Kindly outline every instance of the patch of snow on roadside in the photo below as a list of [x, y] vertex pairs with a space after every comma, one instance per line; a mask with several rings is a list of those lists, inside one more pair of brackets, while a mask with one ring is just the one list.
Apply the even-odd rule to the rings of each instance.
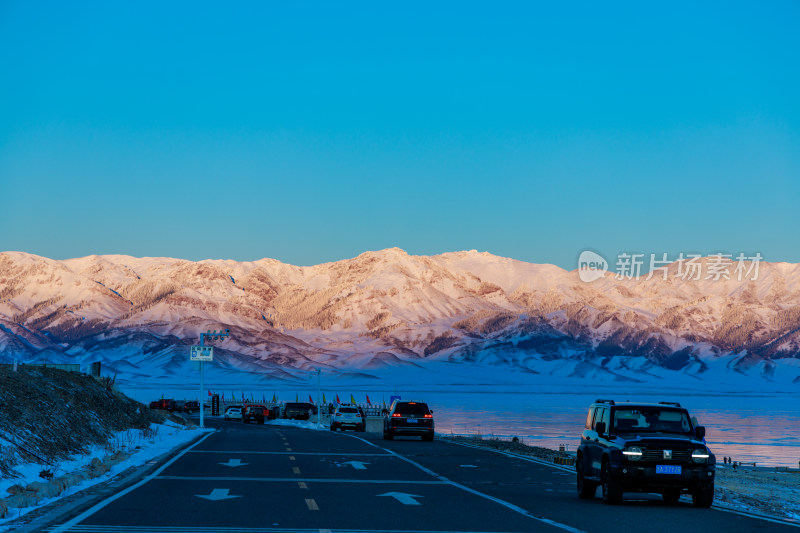
[[330, 428], [326, 424], [314, 422], [310, 420], [277, 419], [265, 422], [265, 424], [277, 426], [288, 426], [306, 429], [319, 430], [329, 430]]
[[15, 470], [19, 473], [20, 477], [0, 479], [0, 495], [8, 495], [7, 489], [13, 485], [26, 486], [33, 481], [46, 481], [38, 475], [47, 468], [53, 473], [53, 477], [59, 477], [79, 470], [89, 465], [94, 458], [101, 459], [119, 450], [132, 454], [129, 458], [115, 465], [105, 474], [68, 488], [58, 497], [42, 500], [39, 505], [21, 509], [10, 509], [7, 517], [0, 520], [1, 525], [61, 498], [77, 493], [99, 483], [106, 481], [129, 468], [140, 466], [192, 440], [201, 434], [214, 430], [195, 427], [189, 428], [167, 420], [164, 424], [151, 424], [149, 430], [127, 430], [116, 433], [103, 445], [97, 445], [87, 448], [87, 452], [68, 461], [63, 461], [54, 467], [37, 463], [31, 463], [15, 466]]

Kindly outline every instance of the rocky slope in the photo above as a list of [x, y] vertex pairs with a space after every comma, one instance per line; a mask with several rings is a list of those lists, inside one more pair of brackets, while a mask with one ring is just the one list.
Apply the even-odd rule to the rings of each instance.
[[591, 283], [582, 282], [576, 274], [551, 265], [532, 264], [472, 251], [413, 257], [396, 248], [361, 254], [357, 258], [302, 268], [267, 259], [251, 262], [216, 260], [194, 262], [174, 259], [96, 256], [60, 261], [18, 252], [0, 253], [0, 361], [20, 360], [85, 363], [97, 360], [127, 379], [179, 376], [191, 371], [187, 349], [205, 329], [231, 328], [232, 337], [217, 349], [215, 373], [254, 372], [266, 379], [288, 379], [319, 365], [333, 372], [374, 374], [400, 367], [423, 368], [432, 361], [448, 361], [548, 375], [646, 381], [677, 374], [711, 380], [727, 373], [765, 381], [800, 383], [800, 264], [760, 263], [758, 280], [716, 279], [685, 280], [676, 276], [678, 265], [669, 265], [667, 279], [618, 280], [611, 274]]

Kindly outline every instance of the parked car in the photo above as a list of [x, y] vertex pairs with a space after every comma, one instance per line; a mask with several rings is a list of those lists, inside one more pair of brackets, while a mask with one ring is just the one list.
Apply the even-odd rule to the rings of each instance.
[[251, 404], [253, 405], [246, 405], [243, 410], [242, 415], [242, 420], [244, 424], [253, 421], [259, 424], [263, 424], [269, 413], [269, 411], [264, 405]]
[[281, 407], [278, 403], [268, 408], [268, 419], [271, 420], [281, 418]]
[[715, 457], [704, 443], [705, 428], [696, 424], [685, 409], [677, 403], [663, 402], [658, 404], [640, 403], [616, 403], [612, 400], [597, 400], [590, 406], [576, 458], [577, 489], [579, 497], [586, 499], [594, 498], [597, 486], [602, 486], [602, 498], [606, 504], [620, 504], [624, 492], [660, 493], [666, 502], [676, 502], [683, 493], [690, 493], [695, 507], [709, 508], [714, 500]]
[[158, 409], [159, 407], [159, 402], [157, 401], [153, 401], [149, 403], [149, 408], [152, 409]]
[[200, 408], [199, 403], [198, 401], [188, 401], [184, 403], [183, 407], [183, 411], [187, 413], [199, 412]]
[[170, 410], [170, 407], [174, 404], [174, 400], [170, 399], [162, 399], [164, 398], [157, 400], [157, 409], [166, 410]]
[[183, 412], [184, 410], [184, 406], [186, 402], [182, 400], [173, 400], [168, 409], [169, 410], [173, 412]]
[[434, 437], [434, 425], [433, 412], [425, 402], [395, 400], [384, 418], [383, 438], [390, 441], [396, 436], [420, 436], [423, 440], [432, 441]]
[[348, 404], [342, 404], [337, 406], [331, 417], [330, 431], [352, 429], [358, 432], [364, 432], [366, 428], [366, 420], [361, 409], [356, 406]]
[[242, 416], [243, 406], [239, 405], [233, 405], [226, 408], [224, 415], [224, 420], [241, 420]]
[[293, 419], [308, 420], [311, 415], [315, 415], [317, 413], [317, 409], [313, 404], [305, 402], [287, 402], [284, 407], [283, 412], [283, 418], [288, 419]]

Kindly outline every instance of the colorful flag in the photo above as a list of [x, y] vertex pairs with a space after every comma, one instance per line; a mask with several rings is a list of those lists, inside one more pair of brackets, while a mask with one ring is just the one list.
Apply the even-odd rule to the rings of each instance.
[[208, 392], [208, 396], [213, 396], [212, 392], [209, 390]]
[[273, 392], [273, 400], [272, 398], [273, 403], [278, 403], [277, 397], [275, 392], [274, 394]]
[[371, 402], [368, 395], [366, 395], [366, 400], [368, 405], [371, 405]]
[[296, 402], [299, 402], [299, 395], [300, 394], [296, 393]]
[[323, 392], [322, 394], [322, 402], [323, 404], [327, 404], [327, 402], [325, 398], [325, 394]]
[[342, 403], [341, 402], [337, 393], [336, 398], [336, 403], [338, 404]]
[[355, 399], [353, 394], [351, 394], [351, 404], [353, 405], [357, 405], [357, 403]]
[[309, 395], [309, 403], [310, 403], [314, 404], [314, 400], [313, 400], [311, 395]]

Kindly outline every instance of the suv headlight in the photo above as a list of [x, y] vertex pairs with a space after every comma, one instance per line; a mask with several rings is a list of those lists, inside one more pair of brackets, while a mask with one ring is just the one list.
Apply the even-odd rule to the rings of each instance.
[[629, 460], [634, 461], [639, 461], [642, 457], [643, 453], [641, 448], [636, 446], [632, 446], [623, 450], [623, 455]]
[[706, 463], [709, 458], [709, 452], [705, 449], [696, 449], [692, 451], [692, 460], [697, 463]]

